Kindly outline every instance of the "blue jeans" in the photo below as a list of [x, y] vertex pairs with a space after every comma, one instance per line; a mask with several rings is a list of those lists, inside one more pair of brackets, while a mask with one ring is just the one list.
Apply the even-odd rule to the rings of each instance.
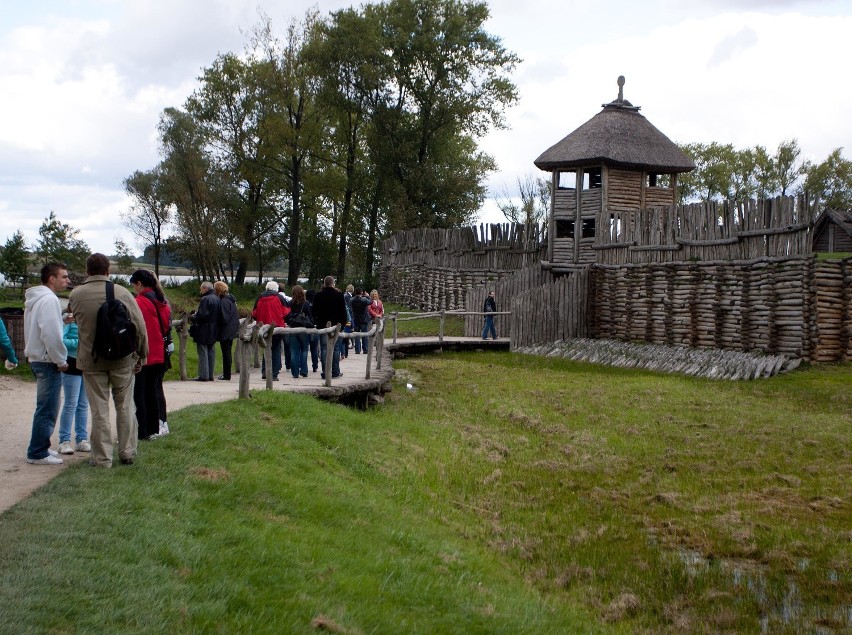
[[496, 331], [494, 325], [494, 315], [486, 315], [484, 327], [482, 333], [482, 338], [483, 340], [487, 339], [487, 335], [490, 330], [492, 339], [497, 339]]
[[215, 370], [215, 342], [211, 344], [206, 344], [196, 343], [198, 358], [198, 375], [200, 379], [208, 380], [212, 380]]
[[[355, 354], [367, 353], [368, 349], [368, 337], [356, 337], [354, 340], [354, 344]], [[356, 332], [360, 332], [367, 333], [372, 327], [372, 323], [368, 321], [363, 324], [356, 324]]]
[[[323, 334], [320, 338], [320, 361], [322, 368], [322, 373], [325, 374], [326, 370], [325, 366], [326, 362], [326, 357], [328, 345], [328, 336]], [[332, 377], [340, 376], [340, 368], [339, 364], [340, 360], [340, 351], [339, 346], [335, 345], [332, 356]]]
[[[272, 335], [272, 350], [271, 354], [272, 358], [272, 366], [273, 378], [278, 378], [282, 363], [281, 357], [282, 347], [282, 343], [284, 339], [284, 335]], [[262, 377], [265, 378], [266, 374], [265, 353], [262, 357], [261, 368]]]
[[308, 361], [309, 337], [307, 334], [289, 335], [289, 344], [291, 364], [291, 375], [295, 378], [301, 374], [305, 378], [308, 374]]
[[315, 334], [309, 335], [309, 344], [312, 366], [313, 371], [316, 372], [318, 366], [319, 350], [319, 335]]
[[36, 406], [32, 422], [31, 440], [27, 452], [27, 458], [35, 460], [42, 459], [48, 456], [48, 452], [59, 412], [61, 395], [62, 375], [55, 364], [42, 362], [30, 362], [31, 370], [37, 382], [36, 389]]
[[74, 434], [77, 443], [89, 439], [87, 429], [89, 404], [83, 381], [82, 375], [77, 375], [62, 373], [62, 385], [64, 397], [60, 421], [59, 436], [59, 443], [71, 441], [72, 425], [74, 428]]

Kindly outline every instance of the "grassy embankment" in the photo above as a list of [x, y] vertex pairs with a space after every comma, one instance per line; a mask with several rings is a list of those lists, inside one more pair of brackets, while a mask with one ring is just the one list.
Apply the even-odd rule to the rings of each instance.
[[849, 629], [852, 581], [849, 484], [852, 473], [852, 366], [828, 366], [750, 383], [719, 382], [614, 369], [501, 353], [414, 357], [394, 363], [402, 379], [386, 405], [367, 414], [289, 394], [256, 392], [251, 400], [189, 408], [169, 416], [174, 434], [143, 446], [136, 466], [103, 471], [76, 465], [0, 518], [0, 632], [69, 630], [96, 632], [309, 632], [319, 628], [348, 633], [774, 632]]

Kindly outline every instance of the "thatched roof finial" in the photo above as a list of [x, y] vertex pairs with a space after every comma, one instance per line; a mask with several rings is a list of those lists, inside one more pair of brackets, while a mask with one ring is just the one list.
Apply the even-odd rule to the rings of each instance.
[[619, 87], [618, 98], [617, 102], [623, 102], [624, 98], [623, 97], [623, 87], [625, 83], [625, 77], [622, 75], [617, 78], [617, 83]]

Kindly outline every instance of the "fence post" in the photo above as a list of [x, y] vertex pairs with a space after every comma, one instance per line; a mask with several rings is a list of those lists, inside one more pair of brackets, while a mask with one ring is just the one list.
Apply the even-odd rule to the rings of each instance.
[[273, 377], [272, 364], [272, 340], [274, 328], [274, 324], [261, 325], [257, 336], [262, 340], [264, 351], [264, 356], [263, 373], [265, 376], [266, 390], [272, 390]]
[[[365, 352], [367, 353], [365, 379], [370, 379], [371, 375], [371, 363], [373, 355], [373, 336], [369, 336], [365, 339], [365, 343], [364, 345], [366, 348]], [[375, 326], [376, 317], [373, 320], [373, 326]], [[370, 331], [374, 330], [371, 327]]]
[[188, 315], [184, 314], [176, 328], [178, 334], [179, 346], [179, 363], [180, 381], [188, 381], [187, 371], [186, 351], [188, 336]]
[[440, 312], [439, 331], [438, 339], [440, 344], [444, 343], [443, 342], [444, 331], [445, 321], [445, 310], [442, 309]]
[[[337, 343], [337, 337], [340, 326], [336, 325], [330, 336], [327, 336], [327, 344], [325, 360], [325, 372], [324, 385], [327, 387], [331, 387], [331, 381], [333, 373], [333, 357], [334, 349]], [[326, 324], [326, 328], [330, 327], [332, 323], [328, 322]]]
[[394, 344], [397, 342], [397, 320], [399, 312], [398, 311], [393, 313], [392, 317], [393, 325], [393, 338], [392, 340]]
[[382, 357], [384, 341], [384, 330], [385, 322], [383, 318], [379, 318], [377, 324], [376, 358], [376, 369], [381, 370]]
[[250, 397], [249, 391], [250, 381], [250, 364], [249, 360], [252, 350], [256, 348], [257, 331], [257, 327], [256, 323], [249, 324], [249, 320], [245, 319], [240, 325], [237, 343], [238, 348], [237, 353], [237, 358], [240, 362], [242, 370], [239, 374], [239, 397], [245, 399]]

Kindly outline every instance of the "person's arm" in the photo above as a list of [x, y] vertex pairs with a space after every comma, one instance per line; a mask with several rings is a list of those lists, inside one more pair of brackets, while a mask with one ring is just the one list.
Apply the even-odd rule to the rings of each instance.
[[5, 324], [0, 318], [0, 347], [4, 352], [9, 363], [16, 365], [18, 364], [18, 359], [11, 341], [5, 326]]

